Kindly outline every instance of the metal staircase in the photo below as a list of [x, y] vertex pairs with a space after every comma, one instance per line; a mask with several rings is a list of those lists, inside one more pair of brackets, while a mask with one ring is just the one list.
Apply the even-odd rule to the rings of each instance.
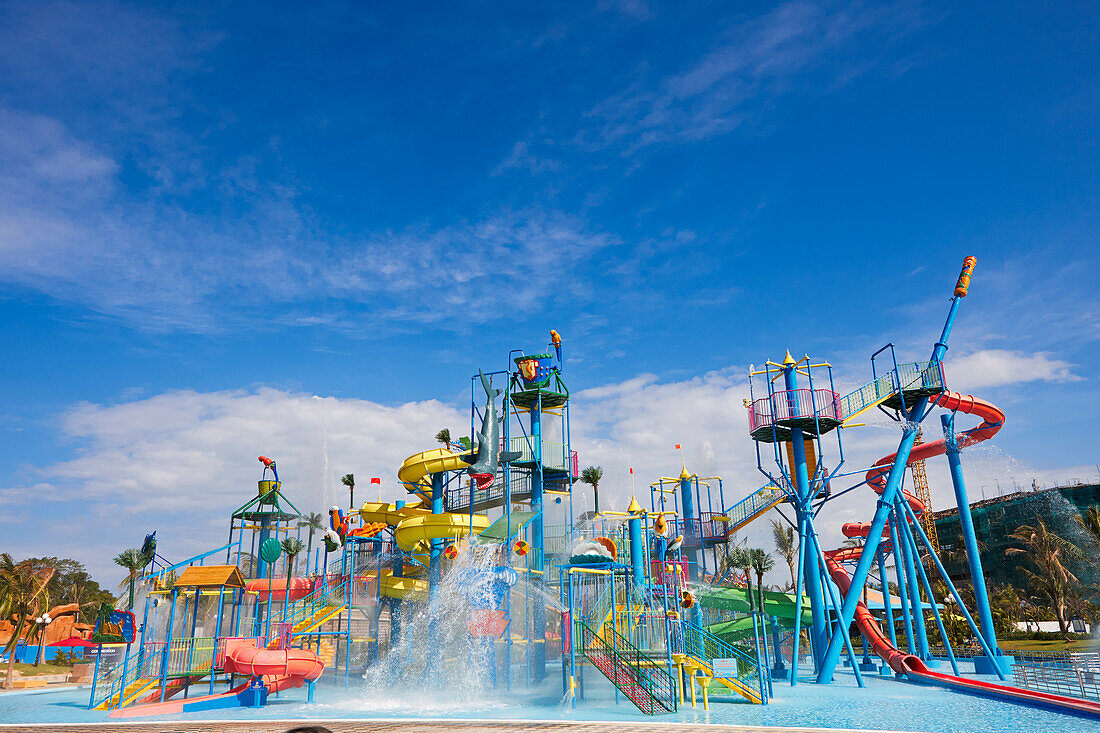
[[677, 703], [674, 680], [663, 668], [663, 663], [648, 657], [609, 627], [603, 630], [606, 638], [602, 638], [585, 623], [579, 620], [574, 623], [575, 639], [579, 640], [578, 651], [606, 677], [645, 714], [650, 715], [676, 711]]
[[349, 580], [345, 579], [335, 584], [324, 584], [292, 605], [287, 614], [287, 622], [291, 624], [293, 634], [309, 633], [339, 615], [346, 607], [346, 595]]
[[679, 634], [675, 635], [673, 642], [676, 653], [684, 655], [708, 677], [714, 677], [713, 664], [714, 659], [736, 659], [736, 675], [732, 677], [715, 678], [716, 681], [750, 701], [757, 704], [767, 704], [767, 690], [766, 683], [757, 660], [705, 630], [685, 621], [681, 621]]
[[739, 501], [723, 513], [729, 517], [729, 533], [735, 532], [761, 516], [787, 498], [787, 494], [781, 489], [773, 485], [769, 484], [758, 489]]

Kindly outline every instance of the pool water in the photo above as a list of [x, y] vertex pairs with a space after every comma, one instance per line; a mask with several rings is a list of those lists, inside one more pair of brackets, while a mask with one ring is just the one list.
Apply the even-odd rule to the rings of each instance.
[[[851, 674], [840, 674], [832, 685], [819, 685], [806, 681], [792, 688], [788, 682], [775, 681], [774, 696], [766, 707], [743, 702], [713, 702], [709, 712], [686, 705], [676, 714], [646, 717], [620, 696], [616, 704], [614, 688], [601, 677], [586, 669], [586, 697], [575, 710], [561, 704], [560, 677], [551, 674], [542, 687], [533, 690], [491, 691], [482, 697], [455, 696], [442, 689], [411, 690], [402, 692], [369, 690], [352, 682], [348, 690], [324, 680], [317, 685], [314, 703], [306, 703], [305, 688], [283, 692], [262, 709], [237, 708], [172, 716], [177, 720], [292, 719], [296, 718], [351, 719], [444, 718], [477, 719], [620, 721], [641, 721], [844, 728], [951, 733], [1016, 733], [1020, 731], [1056, 731], [1068, 733], [1095, 733], [1100, 727], [1098, 721], [865, 674], [866, 689], [858, 689]], [[87, 710], [88, 689], [69, 689], [39, 694], [0, 693], [0, 723], [108, 722], [105, 713]]]

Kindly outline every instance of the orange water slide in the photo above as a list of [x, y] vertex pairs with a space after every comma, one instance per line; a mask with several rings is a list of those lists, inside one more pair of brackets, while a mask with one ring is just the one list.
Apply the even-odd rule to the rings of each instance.
[[[268, 684], [269, 690], [274, 691], [299, 686], [307, 681], [313, 681], [320, 677], [325, 665], [314, 652], [304, 649], [287, 649], [273, 650], [256, 647], [256, 639], [227, 639], [224, 668], [226, 672], [257, 677], [276, 677], [274, 681]], [[272, 684], [280, 685], [273, 688]]]
[[[932, 401], [933, 406], [982, 417], [983, 422], [977, 427], [959, 434], [957, 438], [959, 449], [964, 448], [992, 438], [1004, 424], [1005, 414], [1001, 409], [990, 403], [970, 395], [965, 395], [955, 392], [945, 391]], [[880, 495], [887, 482], [890, 467], [897, 453], [893, 453], [878, 460], [866, 474], [867, 483]], [[907, 464], [941, 455], [946, 451], [946, 444], [944, 438], [917, 446], [910, 453]], [[845, 523], [842, 530], [846, 537], [867, 537], [871, 523]], [[903, 496], [918, 518], [926, 508], [917, 497], [903, 490]], [[848, 556], [839, 559], [849, 560], [858, 559], [858, 549], [854, 557]], [[831, 555], [849, 551], [845, 550], [826, 554]], [[888, 533], [884, 530], [883, 537], [888, 537]]]
[[[257, 594], [259, 602], [268, 602], [269, 586], [271, 596], [275, 602], [282, 601], [288, 597], [287, 577], [274, 577], [270, 579], [254, 579], [247, 582], [245, 589], [248, 592]], [[314, 583], [312, 579], [303, 577], [291, 578], [289, 590], [289, 600], [294, 601], [306, 596], [313, 591]]]

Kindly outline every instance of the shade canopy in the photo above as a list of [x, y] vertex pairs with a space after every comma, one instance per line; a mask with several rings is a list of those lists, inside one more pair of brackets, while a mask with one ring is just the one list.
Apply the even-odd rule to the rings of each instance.
[[95, 647], [99, 645], [79, 637], [72, 637], [53, 643], [46, 645], [50, 647]]

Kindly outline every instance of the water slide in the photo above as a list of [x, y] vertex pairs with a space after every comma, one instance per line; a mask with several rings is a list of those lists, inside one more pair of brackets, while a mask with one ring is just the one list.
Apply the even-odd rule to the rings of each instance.
[[[1100, 702], [1051, 694], [934, 672], [917, 656], [905, 653], [893, 646], [866, 605], [860, 600], [855, 611], [855, 622], [874, 652], [894, 670], [917, 682], [1018, 703], [1100, 717]], [[971, 446], [991, 438], [999, 431], [1005, 420], [1004, 412], [990, 403], [968, 395], [946, 391], [932, 399], [935, 406], [977, 416], [984, 420], [979, 426], [960, 434], [957, 439], [960, 448]], [[842, 563], [859, 560], [861, 548], [842, 548], [825, 553], [827, 569], [843, 595], [849, 592], [851, 579]], [[896, 454], [891, 454], [877, 461], [867, 473], [867, 481], [875, 492], [881, 494], [887, 482], [890, 467]], [[908, 464], [944, 454], [946, 447], [943, 439], [914, 447], [908, 459]], [[871, 525], [867, 523], [846, 523], [841, 530], [848, 537], [867, 537]], [[903, 490], [903, 496], [918, 518], [925, 508], [918, 498]]]
[[[469, 514], [450, 513], [432, 514], [431, 509], [431, 474], [463, 470], [470, 465], [463, 455], [454, 453], [446, 448], [438, 448], [412, 455], [405, 460], [398, 471], [398, 478], [410, 492], [420, 498], [421, 502], [401, 507], [383, 502], [365, 502], [358, 511], [363, 522], [380, 522], [392, 527], [395, 541], [403, 552], [422, 550], [413, 554], [415, 558], [426, 565], [428, 560], [428, 543], [435, 539], [457, 539], [471, 534], [471, 518]], [[394, 576], [391, 569], [385, 569], [380, 579], [382, 595], [392, 598], [422, 600], [427, 599], [428, 583], [423, 578]], [[486, 515], [474, 514], [472, 520], [473, 534], [479, 534], [490, 525]]]
[[[274, 577], [270, 579], [256, 579], [248, 581], [245, 588], [246, 592], [257, 594], [259, 602], [268, 602], [269, 588], [270, 584], [270, 594], [276, 603], [288, 598], [287, 577]], [[298, 577], [290, 579], [289, 596], [289, 601], [295, 601], [308, 595], [313, 592], [313, 581], [304, 577]]]
[[[710, 587], [698, 592], [696, 601], [701, 607], [727, 610], [748, 613], [750, 608], [748, 589], [744, 587]], [[764, 590], [763, 595], [764, 612], [769, 618], [773, 616], [785, 625], [793, 626], [797, 611], [797, 597], [792, 593]], [[713, 624], [706, 629], [709, 633], [723, 640], [732, 640], [753, 632], [753, 621], [750, 617]], [[804, 594], [802, 608], [802, 626], [811, 624], [811, 616], [809, 598]], [[755, 602], [758, 592], [755, 588], [752, 592]]]
[[227, 638], [223, 669], [226, 673], [248, 676], [250, 680], [224, 693], [143, 705], [113, 710], [109, 717], [120, 718], [155, 716], [236, 707], [244, 704], [243, 697], [255, 676], [263, 678], [268, 694], [287, 689], [295, 688], [320, 678], [325, 665], [314, 652], [306, 649], [292, 649], [272, 650], [256, 647], [257, 640], [252, 638]]

